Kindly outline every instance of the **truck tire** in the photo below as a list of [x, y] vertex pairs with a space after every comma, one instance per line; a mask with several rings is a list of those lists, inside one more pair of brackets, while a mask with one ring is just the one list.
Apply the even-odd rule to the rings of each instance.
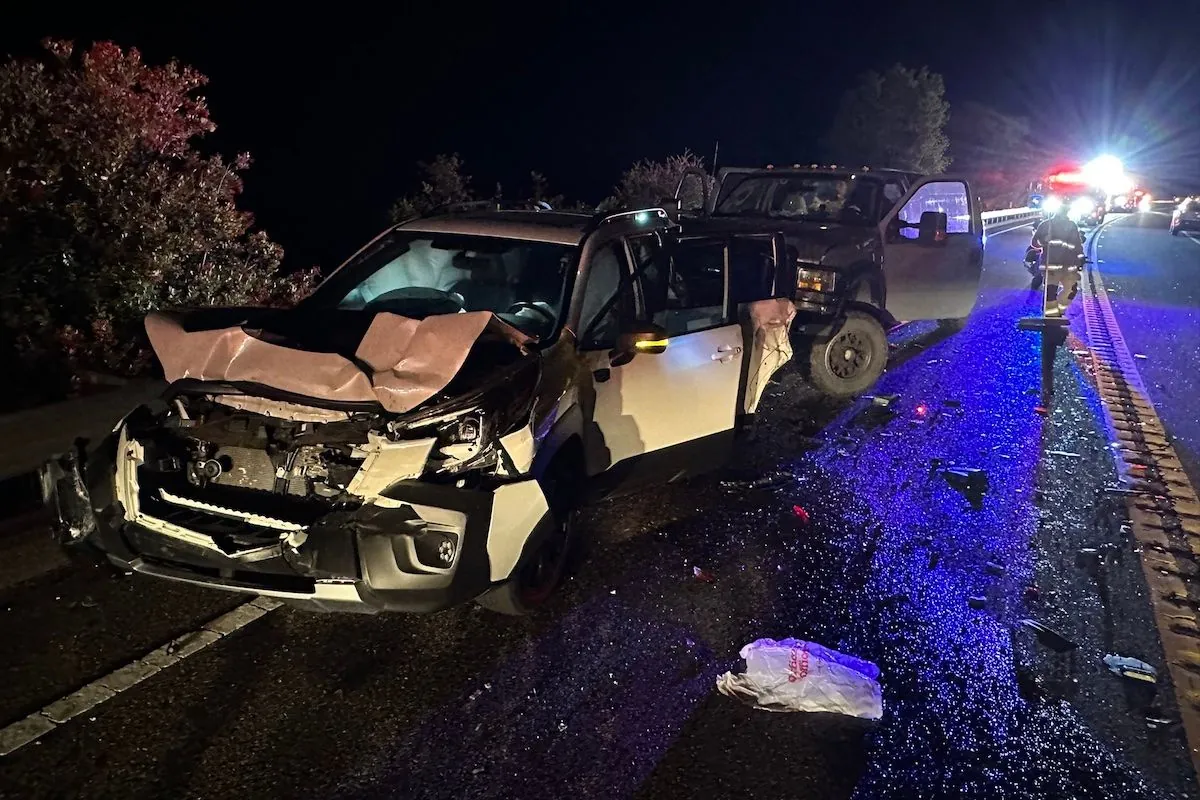
[[961, 331], [965, 326], [967, 318], [947, 318], [937, 320], [937, 326], [939, 330], [948, 333], [956, 333]]
[[885, 331], [877, 319], [866, 311], [850, 310], [840, 324], [834, 323], [820, 333], [810, 344], [808, 362], [808, 378], [817, 389], [827, 396], [838, 398], [854, 397], [871, 388], [882, 374], [888, 358], [888, 345]]
[[478, 605], [493, 612], [511, 616], [528, 615], [544, 605], [559, 587], [568, 570], [578, 543], [575, 531], [584, 473], [581, 448], [568, 444], [553, 459], [540, 479], [555, 525], [554, 530], [539, 547], [519, 564], [514, 575], [507, 580], [491, 588], [475, 600]]

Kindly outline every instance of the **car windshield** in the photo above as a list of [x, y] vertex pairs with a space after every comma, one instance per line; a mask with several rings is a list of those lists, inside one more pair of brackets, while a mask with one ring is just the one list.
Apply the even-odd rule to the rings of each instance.
[[805, 219], [854, 224], [871, 224], [877, 221], [877, 186], [876, 182], [857, 179], [852, 174], [821, 173], [807, 173], [728, 175], [723, 182], [713, 214], [728, 216], [751, 216], [790, 219]]
[[324, 281], [306, 302], [314, 306], [347, 310], [386, 311], [417, 319], [433, 315], [488, 310], [528, 334], [542, 338], [556, 331], [562, 307], [565, 283], [576, 257], [576, 246], [525, 240], [468, 235], [393, 231]]

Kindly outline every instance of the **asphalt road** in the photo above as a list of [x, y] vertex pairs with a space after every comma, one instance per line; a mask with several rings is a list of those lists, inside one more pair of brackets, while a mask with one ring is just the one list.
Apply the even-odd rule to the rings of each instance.
[[[0, 795], [30, 797], [732, 797], [1197, 797], [1179, 726], [1148, 723], [1177, 713], [1166, 681], [1139, 693], [1100, 663], [1106, 651], [1162, 663], [1136, 557], [1119, 535], [1119, 518], [1094, 492], [1113, 478], [1106, 437], [1097, 425], [1095, 394], [1064, 351], [1057, 364], [1058, 392], [1048, 418], [1036, 414], [1039, 362], [1037, 335], [1016, 331], [1016, 320], [1038, 310], [1020, 262], [1027, 230], [989, 237], [983, 296], [965, 330], [948, 338], [913, 328], [895, 336], [894, 362], [878, 391], [900, 394], [896, 415], [872, 419], [859, 403], [839, 407], [817, 404], [790, 373], [770, 391], [763, 430], [731, 467], [711, 477], [599, 506], [586, 514], [591, 554], [546, 614], [510, 621], [470, 607], [427, 617], [329, 616], [277, 610], [0, 760]], [[237, 597], [58, 563], [0, 592], [6, 646], [0, 652], [0, 725], [15, 720], [235, 606]], [[885, 718], [875, 725], [817, 715], [766, 714], [715, 693], [715, 676], [737, 664], [739, 647], [761, 636], [806, 638], [877, 662], [883, 671]], [[1120, 288], [1122, 268], [1156, 287], [1168, 270], [1139, 238], [1178, 254], [1177, 281], [1200, 262], [1200, 245], [1122, 222], [1104, 233], [1101, 270]], [[989, 487], [974, 506], [935, 471], [939, 463], [985, 469]], [[1080, 646], [1066, 657], [1014, 633], [1025, 615], [1044, 621]], [[1164, 421], [1184, 438], [1185, 392], [1174, 417], [1168, 398], [1180, 384], [1181, 357], [1161, 373]], [[1113, 555], [1100, 566], [1079, 566], [1078, 549], [1109, 544]], [[747, 480], [777, 473], [778, 483], [753, 489]], [[1121, 317], [1131, 348], [1143, 347]], [[696, 580], [697, 565], [716, 580]]]

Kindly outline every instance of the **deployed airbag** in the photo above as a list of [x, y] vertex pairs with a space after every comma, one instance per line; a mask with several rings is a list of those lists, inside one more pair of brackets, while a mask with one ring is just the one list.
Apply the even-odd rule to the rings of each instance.
[[486, 332], [509, 341], [522, 350], [532, 339], [486, 311], [432, 316], [419, 321], [389, 313], [376, 314], [354, 353], [359, 363], [336, 353], [301, 350], [262, 340], [240, 325], [196, 332], [185, 330], [178, 315], [161, 312], [150, 313], [144, 322], [152, 346], [162, 364], [168, 383], [183, 379], [254, 383], [320, 400], [343, 402], [377, 402], [390, 412], [406, 413], [447, 386], [463, 365], [474, 343]]

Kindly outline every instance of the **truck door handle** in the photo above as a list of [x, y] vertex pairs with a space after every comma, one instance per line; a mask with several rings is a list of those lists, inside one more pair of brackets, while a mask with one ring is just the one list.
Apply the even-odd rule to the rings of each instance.
[[740, 346], [730, 345], [721, 345], [717, 347], [717, 352], [725, 353], [728, 352], [732, 352], [736, 354], [741, 352], [742, 348]]

